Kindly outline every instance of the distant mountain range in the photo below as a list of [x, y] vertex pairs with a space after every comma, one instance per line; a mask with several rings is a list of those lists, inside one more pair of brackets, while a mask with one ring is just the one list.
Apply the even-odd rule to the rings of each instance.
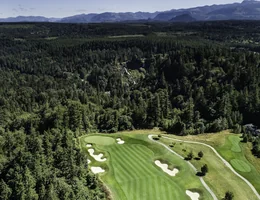
[[145, 12], [134, 12], [119, 13], [107, 12], [99, 14], [94, 13], [88, 14], [84, 14], [67, 17], [61, 19], [55, 18], [48, 18], [40, 16], [21, 16], [10, 18], [0, 18], [0, 22], [50, 22], [73, 23], [91, 23], [112, 22], [135, 21], [141, 20], [158, 21], [175, 21], [179, 22], [202, 21], [227, 20], [260, 20], [260, 2], [253, 0], [245, 0], [241, 3], [237, 3], [218, 5], [204, 6], [192, 8], [184, 9], [175, 9], [168, 11], [151, 13]]
[[2, 18], [0, 18], [0, 22], [57, 22], [61, 20], [62, 19], [56, 18], [48, 18], [40, 16], [18, 16], [18, 17]]

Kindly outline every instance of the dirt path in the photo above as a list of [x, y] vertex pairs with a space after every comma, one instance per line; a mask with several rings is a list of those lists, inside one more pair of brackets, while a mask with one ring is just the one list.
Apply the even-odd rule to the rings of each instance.
[[[157, 135], [149, 135], [148, 138], [154, 142], [155, 142], [163, 146], [172, 153], [179, 157], [179, 158], [184, 159], [183, 157], [171, 149], [166, 145], [160, 142], [153, 140], [153, 138], [152, 137]], [[205, 182], [203, 178], [201, 177], [199, 177], [201, 182], [206, 189], [211, 195], [214, 200], [218, 200], [215, 194], [214, 193]], [[187, 162], [190, 166], [195, 172], [196, 173], [198, 172], [196, 168], [188, 161]]]

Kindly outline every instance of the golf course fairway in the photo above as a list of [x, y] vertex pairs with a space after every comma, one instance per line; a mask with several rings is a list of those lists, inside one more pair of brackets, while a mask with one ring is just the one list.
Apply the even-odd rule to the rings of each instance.
[[[110, 190], [113, 199], [118, 200], [167, 200], [171, 199], [182, 200], [191, 200], [191, 197], [186, 193], [194, 193], [196, 197], [199, 193], [199, 199], [210, 200], [212, 198], [209, 192], [205, 189], [200, 180], [188, 163], [182, 159], [168, 151], [167, 149], [160, 145], [156, 144], [148, 139], [147, 134], [139, 134], [126, 133], [122, 134], [102, 135], [101, 134], [89, 135], [81, 137], [80, 140], [81, 149], [86, 153], [91, 161], [88, 167], [99, 167], [105, 170], [97, 174], [100, 178]], [[89, 155], [87, 144], [92, 144], [91, 148], [95, 149], [95, 154], [103, 154], [104, 158], [108, 159], [104, 162], [99, 162]], [[154, 163], [158, 160], [165, 164], [168, 164], [169, 170], [178, 170], [174, 177], [168, 174]], [[125, 143], [117, 143], [119, 137]]]
[[[204, 143], [202, 144], [210, 145], [218, 152], [220, 156], [228, 162], [236, 172], [249, 181], [258, 193], [259, 195], [260, 187], [260, 163], [259, 159], [255, 158], [250, 151], [252, 147], [251, 144], [241, 142], [240, 134], [233, 134], [227, 131], [219, 133], [189, 136], [185, 136], [165, 135], [166, 138], [159, 139], [160, 141], [169, 146], [170, 144], [171, 149], [183, 156], [186, 157], [189, 152], [193, 152], [195, 158], [198, 157], [198, 152], [201, 151], [205, 154], [202, 159], [192, 159], [191, 163], [199, 170], [203, 164], [208, 164], [209, 171], [205, 177], [205, 180], [220, 200], [224, 195], [227, 190], [233, 192], [235, 200], [246, 199], [259, 199], [246, 182], [234, 174], [228, 167], [209, 147], [199, 144], [194, 144], [197, 142]], [[190, 142], [196, 142], [194, 143], [188, 143]]]

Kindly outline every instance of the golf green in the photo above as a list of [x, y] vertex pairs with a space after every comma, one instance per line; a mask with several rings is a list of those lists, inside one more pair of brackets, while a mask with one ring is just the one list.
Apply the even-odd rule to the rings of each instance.
[[236, 159], [232, 159], [230, 162], [233, 167], [238, 170], [242, 172], [250, 172], [251, 170], [250, 166], [248, 164], [242, 160]]
[[[113, 199], [118, 200], [167, 200], [171, 199], [186, 200], [190, 200], [190, 197], [186, 194], [186, 190], [190, 190], [197, 191], [200, 195], [200, 199], [212, 199], [211, 196], [203, 186], [191, 167], [183, 160], [176, 156], [160, 145], [148, 140], [147, 135], [129, 135], [129, 137], [126, 135], [114, 135], [110, 137], [106, 136], [95, 136], [83, 137], [81, 140], [81, 145], [88, 155], [86, 144], [90, 143], [95, 144], [95, 148], [107, 154], [108, 161], [100, 163], [95, 161], [90, 163], [90, 167], [95, 166], [100, 166], [107, 171], [106, 172], [98, 175], [108, 187], [112, 193]], [[168, 163], [171, 170], [173, 166], [179, 169], [179, 172], [174, 176], [170, 176], [155, 164], [155, 160], [161, 160]], [[114, 143], [115, 139], [119, 137], [126, 142], [123, 144]]]
[[236, 136], [232, 136], [234, 135], [228, 137], [228, 138], [232, 145], [231, 146], [231, 151], [239, 153], [240, 151], [241, 153], [241, 148], [239, 144], [240, 144], [240, 138]]
[[103, 137], [97, 136], [90, 136], [85, 139], [85, 140], [87, 143], [101, 145], [110, 145], [116, 142], [115, 141], [113, 138], [109, 137], [101, 136]]
[[[253, 193], [250, 187], [240, 178], [233, 173], [214, 152], [209, 147], [199, 144], [194, 144], [177, 141], [172, 140], [167, 138], [163, 138], [159, 140], [164, 143], [168, 146], [174, 142], [176, 144], [172, 148], [174, 151], [185, 157], [187, 156], [189, 152], [193, 152], [194, 155], [197, 155], [199, 151], [202, 151], [204, 155], [201, 159], [192, 159], [191, 162], [197, 169], [199, 171], [204, 164], [207, 164], [209, 171], [204, 178], [206, 182], [216, 195], [218, 199], [222, 199], [224, 194], [228, 189], [232, 191], [235, 197], [234, 199], [247, 199], [254, 200], [258, 199]], [[241, 159], [235, 158], [230, 162], [234, 168], [238, 171], [242, 171], [247, 174], [251, 173], [251, 167], [245, 162]], [[223, 148], [226, 149], [229, 155], [240, 155], [241, 153], [234, 152], [231, 150], [232, 144], [229, 138], [226, 142], [230, 145]], [[230, 137], [235, 141], [239, 141], [239, 136], [234, 135], [234, 137]]]

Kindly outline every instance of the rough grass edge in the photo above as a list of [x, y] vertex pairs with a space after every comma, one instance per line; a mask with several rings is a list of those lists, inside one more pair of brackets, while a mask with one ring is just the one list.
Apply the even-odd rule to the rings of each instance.
[[106, 195], [106, 199], [109, 200], [113, 200], [113, 197], [112, 192], [108, 186], [103, 182], [105, 181], [101, 181], [103, 180], [98, 176], [98, 178], [102, 185], [102, 188], [104, 192]]

